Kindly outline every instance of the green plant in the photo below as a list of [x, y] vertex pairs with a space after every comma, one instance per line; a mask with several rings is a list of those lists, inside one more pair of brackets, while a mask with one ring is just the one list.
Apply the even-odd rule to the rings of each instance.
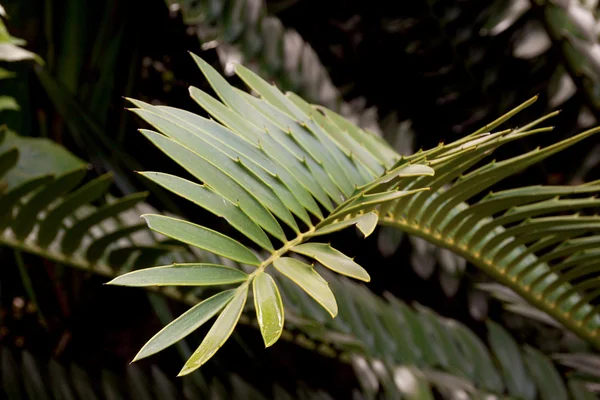
[[[494, 328], [504, 339], [499, 343], [490, 340], [490, 351], [473, 333], [455, 321], [439, 317], [427, 309], [418, 306], [416, 312], [391, 296], [384, 300], [351, 282], [323, 271], [334, 292], [338, 294], [339, 317], [333, 319], [304, 294], [303, 290], [280, 274], [274, 275], [286, 308], [288, 331], [282, 331], [283, 338], [329, 357], [337, 357], [342, 361], [351, 362], [363, 383], [363, 395], [373, 397], [379, 389], [392, 396], [414, 394], [399, 377], [417, 382], [419, 393], [429, 393], [430, 384], [443, 393], [465, 392], [476, 397], [485, 393], [503, 394], [507, 387], [510, 394], [544, 392], [561, 382], [538, 381], [531, 371], [523, 375], [524, 368], [534, 368], [520, 360], [529, 358], [530, 354], [512, 346], [514, 364], [494, 365], [492, 355], [506, 351], [504, 343], [511, 340], [510, 335], [499, 327]], [[138, 205], [131, 209], [105, 208], [103, 213], [85, 202], [76, 207], [71, 195], [60, 197], [37, 214], [31, 234], [23, 240], [14, 237], [14, 231], [20, 231], [18, 215], [36, 203], [30, 193], [14, 191], [20, 187], [27, 187], [48, 176], [37, 171], [61, 173], [55, 160], [62, 160], [64, 169], [78, 171], [82, 163], [59, 146], [45, 139], [23, 139], [8, 133], [0, 152], [12, 158], [18, 150], [17, 164], [3, 177], [8, 189], [0, 199], [12, 210], [2, 234], [3, 244], [87, 271], [111, 277], [154, 262], [156, 252], [147, 248], [162, 248], [173, 251], [161, 257], [163, 263], [199, 260], [239, 268], [237, 263], [231, 264], [225, 258], [201, 251], [191, 252], [182, 247], [168, 247], [148, 234], [143, 224], [137, 224], [138, 210], [150, 208], [138, 198]], [[59, 223], [60, 229], [49, 244], [40, 243], [36, 236], [47, 217], [65, 205], [72, 211]], [[160, 292], [174, 299], [194, 305], [215, 290], [209, 287], [181, 291], [166, 288]], [[88, 230], [76, 229], [84, 240], [71, 252], [65, 244], [64, 239], [75, 218], [82, 215], [91, 216], [78, 221], [87, 221]], [[101, 257], [87, 257], [96, 242], [107, 246]], [[241, 320], [245, 324], [258, 325], [249, 308]], [[38, 199], [48, 199], [48, 187], [42, 185], [36, 195]], [[31, 159], [39, 159], [41, 153], [46, 155], [48, 163], [32, 163]], [[542, 357], [537, 363], [550, 370], [555, 368]], [[475, 371], [465, 367], [473, 364], [480, 366]], [[193, 383], [197, 391], [205, 386]]]
[[[465, 173], [501, 145], [552, 128], [536, 128], [553, 113], [521, 128], [488, 133], [532, 102], [535, 98], [462, 140], [402, 158], [377, 137], [361, 130], [325, 108], [311, 106], [293, 94], [286, 96], [241, 66], [236, 73], [262, 98], [255, 98], [229, 86], [206, 62], [194, 57], [223, 103], [194, 88], [189, 91], [194, 99], [221, 124], [181, 110], [132, 101], [138, 108], [134, 111], [164, 135], [142, 129], [145, 136], [204, 184], [200, 185], [176, 176], [153, 172], [142, 174], [160, 185], [222, 217], [263, 250], [255, 252], [238, 241], [204, 227], [181, 220], [153, 215], [145, 216], [151, 230], [247, 265], [242, 272], [223, 265], [194, 264], [165, 266], [137, 271], [118, 277], [110, 283], [131, 286], [193, 286], [241, 284], [237, 287], [217, 294], [194, 307], [154, 336], [138, 354], [137, 359], [153, 354], [177, 341], [223, 310], [199, 348], [183, 367], [182, 374], [189, 373], [204, 363], [224, 344], [239, 319], [252, 283], [258, 320], [267, 346], [275, 343], [283, 328], [283, 309], [277, 287], [265, 270], [271, 265], [305, 290], [333, 316], [337, 315], [337, 304], [325, 281], [300, 257], [286, 257], [290, 253], [302, 254], [337, 272], [367, 281], [367, 273], [349, 258], [324, 244], [304, 243], [311, 239], [355, 224], [366, 237], [380, 223], [400, 228], [458, 253], [597, 347], [598, 322], [596, 309], [589, 304], [597, 287], [593, 279], [570, 284], [590, 269], [580, 268], [578, 252], [592, 248], [597, 237], [576, 238], [597, 228], [596, 217], [571, 216], [537, 217], [571, 209], [593, 207], [595, 199], [551, 200], [558, 195], [594, 193], [599, 189], [593, 184], [576, 187], [529, 187], [494, 193], [470, 205], [465, 202], [503, 179], [597, 132], [593, 129], [542, 150], [538, 149], [501, 162], [492, 162]], [[546, 263], [560, 256], [573, 256], [556, 269]], [[290, 240], [273, 214], [287, 225], [294, 238]], [[535, 252], [555, 245], [555, 250], [540, 258]], [[265, 231], [282, 244], [274, 247]], [[593, 288], [590, 295], [578, 291]]]

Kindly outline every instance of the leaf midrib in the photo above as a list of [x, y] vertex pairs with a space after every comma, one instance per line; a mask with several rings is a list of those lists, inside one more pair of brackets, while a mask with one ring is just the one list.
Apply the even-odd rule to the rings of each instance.
[[600, 349], [600, 338], [597, 331], [591, 331], [570, 318], [568, 313], [562, 313], [552, 304], [547, 303], [544, 299], [537, 296], [525, 287], [519, 284], [516, 279], [513, 279], [507, 276], [504, 271], [495, 268], [492, 262], [470, 251], [463, 246], [460, 246], [447, 236], [435, 235], [429, 230], [418, 224], [414, 224], [389, 216], [379, 216], [379, 224], [385, 226], [397, 228], [424, 239], [436, 245], [450, 250], [466, 259], [483, 270], [504, 285], [510, 288], [535, 307], [545, 312], [557, 320], [581, 338], [591, 343], [596, 349]]

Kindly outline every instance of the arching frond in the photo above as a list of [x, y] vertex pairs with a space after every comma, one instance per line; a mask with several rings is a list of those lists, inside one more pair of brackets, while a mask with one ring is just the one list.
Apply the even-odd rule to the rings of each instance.
[[594, 305], [598, 289], [593, 261], [598, 217], [581, 215], [579, 211], [597, 208], [598, 200], [593, 196], [600, 188], [596, 183], [579, 186], [531, 186], [491, 193], [478, 200], [472, 201], [502, 179], [523, 169], [597, 132], [593, 129], [543, 149], [538, 148], [524, 154], [499, 162], [492, 162], [473, 170], [472, 165], [488, 156], [492, 150], [505, 143], [545, 129], [536, 127], [540, 120], [523, 128], [479, 136], [475, 134], [466, 139], [478, 143], [468, 157], [461, 155], [461, 151], [449, 150], [445, 146], [414, 156], [432, 159], [428, 164], [436, 170], [436, 176], [430, 179], [413, 179], [400, 187], [413, 189], [423, 185], [429, 187], [430, 192], [417, 194], [407, 201], [400, 200], [380, 214], [380, 222], [412, 233], [462, 256], [508, 286], [529, 302], [596, 346], [600, 345], [598, 337], [599, 329], [598, 309]]
[[[246, 275], [234, 277], [226, 265], [180, 264], [132, 272], [114, 280], [110, 283], [137, 286], [172, 285], [175, 277], [184, 267], [210, 282], [243, 282], [221, 302], [199, 303], [206, 318], [190, 311], [200, 321], [221, 313], [203, 342], [180, 373], [187, 374], [205, 363], [228, 338], [240, 317], [252, 282], [261, 329], [266, 344], [272, 344], [281, 333], [284, 315], [276, 284], [267, 276], [271, 265], [320, 304], [332, 317], [338, 313], [338, 305], [325, 280], [312, 266], [292, 255], [300, 253], [342, 274], [368, 280], [368, 274], [349, 258], [326, 244], [305, 244], [321, 236], [354, 225], [367, 237], [378, 223], [394, 226], [460, 254], [586, 339], [596, 344], [597, 324], [590, 295], [577, 292], [594, 284], [573, 281], [582, 274], [559, 274], [549, 268], [547, 261], [593, 247], [595, 238], [574, 239], [572, 229], [581, 234], [595, 230], [595, 217], [570, 216], [549, 217], [545, 215], [575, 208], [593, 207], [594, 199], [547, 201], [558, 195], [593, 193], [597, 186], [524, 188], [493, 194], [472, 205], [465, 203], [497, 182], [597, 132], [592, 130], [551, 146], [476, 168], [472, 168], [501, 145], [549, 129], [536, 127], [551, 115], [518, 129], [488, 133], [534, 100], [529, 101], [505, 116], [461, 140], [402, 158], [377, 136], [361, 130], [330, 110], [310, 105], [294, 94], [285, 95], [242, 66], [237, 69], [238, 76], [261, 97], [254, 97], [230, 86], [221, 76], [199, 57], [193, 57], [221, 101], [193, 87], [189, 95], [215, 119], [208, 119], [170, 107], [154, 106], [133, 99], [134, 111], [156, 130], [141, 130], [147, 138], [194, 177], [195, 181], [161, 173], [144, 173], [157, 184], [226, 219], [242, 236], [262, 250], [256, 252], [240, 241], [191, 222], [155, 215], [145, 216], [150, 228], [164, 235], [247, 266]], [[559, 249], [543, 258], [534, 254], [552, 244]]]

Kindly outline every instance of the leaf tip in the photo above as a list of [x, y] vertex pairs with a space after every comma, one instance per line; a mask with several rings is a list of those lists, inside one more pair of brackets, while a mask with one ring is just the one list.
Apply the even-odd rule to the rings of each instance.
[[272, 338], [268, 340], [264, 339], [265, 348], [268, 348], [275, 344], [279, 339], [281, 335], [281, 333], [275, 337]]
[[132, 361], [129, 363], [132, 364], [140, 360], [147, 357], [150, 354], [146, 354], [146, 351], [145, 353], [144, 348], [142, 348], [134, 357]]
[[186, 365], [187, 366], [184, 366], [178, 374], [177, 377], [181, 377], [189, 374], [196, 370], [199, 367], [190, 367]]

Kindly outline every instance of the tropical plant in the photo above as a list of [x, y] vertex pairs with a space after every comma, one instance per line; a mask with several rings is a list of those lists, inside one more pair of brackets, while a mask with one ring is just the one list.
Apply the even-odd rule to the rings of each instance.
[[[411, 388], [402, 385], [406, 380], [420, 382], [418, 392], [429, 393], [428, 384], [432, 384], [442, 393], [503, 393], [506, 387], [512, 395], [547, 391], [549, 385], [535, 379], [535, 375], [523, 375], [524, 361], [502, 365], [501, 370], [490, 364], [491, 356], [479, 339], [455, 321], [436, 318], [430, 311], [422, 310], [417, 314], [391, 297], [390, 304], [346, 281], [327, 275], [327, 279], [342, 297], [338, 299], [340, 314], [339, 318], [331, 319], [304, 296], [301, 289], [278, 274], [275, 278], [285, 300], [288, 324], [309, 336], [310, 340], [298, 336], [293, 340], [310, 348], [319, 349], [326, 355], [331, 355], [328, 345], [342, 352], [341, 358], [351, 361], [365, 382], [363, 391], [366, 395], [376, 393], [380, 384], [388, 394], [401, 393], [410, 394]], [[79, 167], [77, 160], [46, 140], [32, 139], [19, 139], [13, 134], [8, 134], [4, 148], [20, 148], [22, 161], [4, 177], [8, 183], [7, 199], [19, 198], [16, 202], [7, 203], [9, 209], [16, 209], [7, 222], [8, 229], [4, 230], [5, 244], [94, 272], [111, 276], [139, 265], [140, 256], [148, 250], [122, 241], [115, 241], [116, 236], [128, 236], [131, 232], [126, 228], [129, 218], [118, 217], [118, 208], [105, 208], [101, 214], [89, 205], [76, 206], [72, 194], [39, 214], [34, 231], [41, 231], [45, 216], [54, 214], [61, 204], [70, 204], [69, 210], [77, 209], [76, 215], [90, 215], [80, 221], [87, 221], [88, 231], [80, 235], [85, 240], [71, 253], [64, 244], [65, 231], [61, 228], [49, 245], [39, 244], [35, 233], [21, 241], [15, 240], [13, 230], [19, 230], [17, 216], [32, 202], [24, 191], [20, 197], [14, 189], [27, 186], [17, 180], [25, 176], [29, 186], [39, 180], [31, 170], [28, 176], [23, 173], [26, 166], [39, 165], [26, 161], [41, 153], [54, 154], [53, 159], [73, 160], [71, 167]], [[509, 334], [492, 324], [489, 333], [503, 338], [499, 345], [490, 340], [494, 353], [506, 352], [506, 342], [511, 340]], [[92, 245], [101, 241], [110, 243], [101, 258], [86, 258]], [[228, 264], [226, 259], [201, 252], [194, 255], [198, 258], [220, 264]], [[186, 295], [168, 290], [164, 294], [193, 303], [197, 301], [192, 291]], [[484, 375], [473, 375], [474, 370], [463, 370], [464, 365], [479, 364]], [[537, 355], [540, 368], [554, 369], [543, 356]], [[66, 215], [59, 225], [72, 227], [73, 215]], [[520, 352], [513, 344], [514, 360], [521, 360]], [[182, 252], [177, 252], [180, 261], [191, 260]], [[147, 265], [157, 254], [146, 254], [150, 257], [141, 265]], [[118, 219], [126, 226], [114, 231]], [[416, 348], [400, 344], [404, 343], [416, 343]], [[42, 185], [38, 198], [42, 198], [45, 190]], [[114, 256], [120, 252], [128, 253], [127, 257]], [[41, 166], [43, 170], [50, 172], [49, 166]], [[144, 230], [138, 223], [134, 230]], [[90, 241], [91, 236], [100, 234], [98, 238]], [[316, 347], [311, 340], [323, 343]], [[372, 332], [367, 327], [380, 327]], [[156, 243], [150, 242], [151, 246], [161, 248]], [[96, 229], [103, 227], [106, 231], [102, 233]], [[552, 385], [562, 385], [557, 381], [552, 381]], [[526, 354], [537, 354], [530, 349]], [[577, 385], [579, 392], [586, 389]], [[460, 373], [455, 377], [458, 365]], [[285, 338], [294, 338], [287, 333]]]
[[[144, 135], [191, 173], [183, 177], [156, 172], [142, 172], [142, 176], [221, 217], [231, 226], [194, 225], [175, 215], [161, 215], [144, 201], [146, 192], [119, 198], [106, 194], [111, 180], [108, 175], [86, 182], [85, 163], [47, 140], [21, 138], [8, 131], [0, 148], [3, 180], [1, 197], [1, 243], [14, 248], [16, 260], [23, 251], [109, 277], [116, 284], [146, 286], [194, 307], [156, 335], [138, 354], [138, 359], [172, 344], [220, 312], [220, 316], [194, 356], [202, 362], [210, 356], [197, 353], [211, 349], [210, 338], [219, 333], [222, 343], [232, 331], [219, 331], [230, 315], [241, 323], [259, 326], [267, 346], [281, 338], [353, 365], [364, 390], [357, 397], [374, 398], [382, 390], [386, 397], [432, 397], [429, 385], [446, 397], [508, 395], [520, 398], [558, 398], [592, 396], [585, 390], [593, 376], [576, 373], [563, 382], [551, 361], [539, 351], [516, 344], [509, 333], [488, 320], [484, 342], [458, 321], [440, 317], [418, 304], [414, 310], [386, 293], [386, 301], [365, 288], [323, 270], [321, 266], [366, 281], [370, 275], [352, 259], [324, 243], [315, 243], [312, 239], [355, 224], [366, 237], [379, 223], [392, 235], [408, 231], [419, 246], [438, 246], [438, 259], [460, 269], [455, 260], [467, 260], [508, 286], [482, 285], [507, 303], [507, 309], [539, 319], [597, 345], [597, 316], [595, 274], [596, 216], [565, 216], [571, 209], [595, 209], [596, 182], [581, 186], [527, 187], [485, 195], [496, 183], [592, 134], [594, 130], [549, 147], [496, 163], [483, 160], [501, 145], [550, 129], [537, 127], [546, 117], [518, 129], [495, 132], [496, 127], [532, 103], [528, 103], [464, 139], [404, 157], [375, 135], [358, 128], [331, 111], [307, 103], [294, 94], [284, 95], [241, 66], [236, 73], [259, 95], [258, 99], [230, 86], [200, 58], [195, 58], [223, 103], [194, 88], [191, 95], [217, 122], [177, 109], [133, 101], [135, 112], [164, 135], [143, 130]], [[41, 82], [72, 130], [86, 140], [89, 127], [101, 141], [104, 134], [75, 94], [44, 70], [37, 70]], [[202, 232], [203, 241], [191, 234], [184, 238], [174, 225]], [[138, 221], [138, 215], [150, 212], [148, 220], [153, 233]], [[573, 359], [560, 355], [554, 358], [564, 365], [575, 366]], [[178, 342], [180, 353], [186, 358], [192, 353]], [[576, 355], [583, 366], [591, 356]], [[45, 153], [49, 162], [32, 163]], [[306, 292], [323, 305], [323, 310], [306, 296]], [[165, 325], [170, 319], [155, 308]], [[228, 16], [236, 7], [225, 7], [223, 15]], [[142, 269], [154, 263], [165, 267]], [[247, 303], [243, 292], [252, 292]], [[150, 296], [153, 305], [162, 299]], [[195, 212], [182, 214], [197, 219]], [[338, 318], [328, 318], [338, 309]]]
[[[162, 262], [181, 262], [199, 259], [216, 264], [227, 264], [229, 260], [203, 252], [189, 253], [183, 248], [155, 240], [135, 216], [142, 210], [157, 212], [142, 202], [145, 193], [117, 200], [108, 198], [105, 206], [97, 208], [88, 204], [94, 196], [100, 196], [110, 182], [109, 177], [101, 177], [79, 187], [77, 182], [85, 173], [82, 162], [59, 146], [45, 139], [21, 138], [8, 131], [0, 149], [1, 159], [17, 160], [2, 178], [7, 189], [1, 198], [7, 212], [3, 216], [2, 244], [89, 272], [111, 277], [150, 264], [163, 253]], [[498, 381], [500, 372], [490, 362], [490, 355], [478, 338], [457, 322], [440, 318], [425, 309], [416, 313], [391, 296], [387, 302], [348, 281], [326, 275], [336, 292], [343, 294], [337, 301], [340, 317], [332, 319], [307, 298], [299, 287], [288, 282], [285, 277], [278, 275], [274, 277], [281, 290], [290, 331], [285, 331], [284, 338], [329, 357], [333, 356], [352, 363], [364, 383], [363, 394], [368, 397], [374, 395], [380, 386], [389, 394], [410, 394], [412, 389], [395, 381], [395, 375], [419, 382], [418, 391], [428, 393], [431, 384], [441, 392], [502, 393], [513, 375]], [[23, 361], [32, 380], [23, 383], [28, 394], [45, 391], [44, 378], [37, 378], [35, 363], [28, 354], [23, 354]], [[193, 305], [207, 291], [186, 293], [167, 289], [162, 294]], [[20, 385], [10, 371], [16, 370], [6, 349], [4, 388], [16, 391]], [[488, 375], [474, 376], [467, 372], [456, 375], [455, 366], [473, 363], [482, 364]], [[55, 369], [62, 371], [54, 362], [49, 365], [50, 384], [57, 385], [60, 380]], [[194, 377], [188, 390], [207, 390]], [[56, 233], [44, 242], [48, 226], [58, 227]], [[435, 327], [451, 326], [450, 336]], [[241, 322], [255, 324], [256, 320], [245, 315]], [[42, 201], [52, 195], [58, 199], [51, 204]], [[83, 382], [75, 390], [92, 390]], [[415, 343], [417, 352], [400, 343]], [[372, 334], [366, 326], [379, 327]], [[530, 391], [539, 384], [529, 381]], [[74, 369], [76, 376], [81, 378], [81, 370]], [[40, 154], [44, 154], [47, 161], [41, 163]], [[374, 378], [364, 382], [365, 374]], [[151, 296], [152, 304], [160, 299]], [[71, 391], [67, 384], [61, 390]], [[77, 188], [69, 193], [69, 185]], [[436, 340], [427, 341], [429, 334]], [[28, 293], [35, 301], [35, 293]], [[460, 343], [469, 343], [464, 349]], [[57, 174], [56, 179], [47, 173]], [[36, 169], [46, 172], [41, 175]]]
[[[194, 286], [238, 284], [237, 288], [223, 291], [198, 304], [154, 336], [138, 354], [137, 359], [156, 353], [184, 336], [223, 310], [200, 346], [180, 372], [186, 375], [207, 361], [229, 337], [239, 319], [252, 282], [254, 302], [265, 345], [272, 345], [282, 333], [284, 313], [277, 285], [266, 270], [272, 263], [275, 270], [294, 281], [333, 316], [337, 315], [337, 303], [325, 280], [299, 255], [306, 256], [339, 273], [368, 281], [368, 274], [351, 259], [326, 244], [307, 242], [311, 239], [355, 224], [366, 237], [378, 222], [400, 228], [460, 254], [592, 344], [597, 346], [597, 309], [591, 304], [597, 288], [588, 271], [589, 250], [595, 244], [596, 236], [579, 237], [594, 230], [596, 217], [572, 216], [547, 216], [565, 210], [594, 207], [595, 198], [555, 199], [559, 196], [593, 193], [599, 188], [592, 184], [576, 187], [527, 187], [491, 194], [468, 206], [466, 202], [495, 183], [595, 133], [595, 129], [543, 149], [538, 149], [501, 162], [492, 162], [465, 173], [502, 144], [551, 129], [536, 127], [552, 114], [518, 129], [488, 133], [534, 100], [459, 141], [402, 158], [377, 138], [322, 107], [313, 107], [291, 93], [287, 97], [242, 66], [235, 71], [261, 98], [256, 98], [233, 88], [201, 58], [194, 58], [223, 103], [192, 87], [191, 96], [221, 124], [187, 112], [163, 106], [153, 106], [134, 100], [135, 112], [163, 134], [147, 130], [141, 132], [203, 184], [159, 172], [143, 173], [149, 179], [225, 219], [248, 239], [263, 249], [256, 252], [231, 237], [179, 219], [155, 215], [144, 216], [150, 228], [162, 234], [246, 265], [243, 271], [217, 264], [178, 264], [131, 272], [114, 279], [111, 284], [134, 286]], [[548, 262], [566, 257], [570, 258], [551, 268]], [[295, 237], [290, 240], [275, 215]], [[265, 231], [282, 244], [274, 247]], [[555, 248], [540, 257], [534, 252]]]

